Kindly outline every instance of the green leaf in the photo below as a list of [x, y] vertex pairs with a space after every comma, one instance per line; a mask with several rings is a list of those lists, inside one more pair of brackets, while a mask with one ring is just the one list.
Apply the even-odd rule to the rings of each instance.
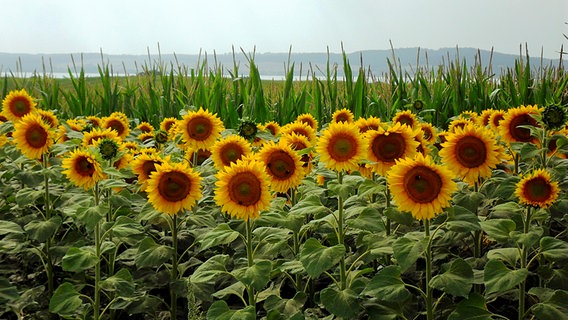
[[406, 271], [410, 266], [414, 265], [417, 260], [422, 254], [427, 247], [428, 239], [424, 238], [421, 240], [411, 238], [407, 236], [404, 236], [394, 241], [392, 246], [393, 248], [394, 256], [401, 268], [401, 272]]
[[128, 269], [122, 268], [116, 273], [112, 276], [106, 279], [101, 282], [101, 288], [107, 291], [112, 292], [116, 292], [118, 296], [127, 297], [132, 296], [135, 292], [135, 285], [131, 274]]
[[495, 259], [507, 262], [510, 266], [515, 266], [519, 258], [520, 258], [519, 251], [517, 248], [496, 248], [498, 249], [493, 249], [488, 252], [487, 254], [487, 258], [490, 259]]
[[384, 209], [383, 213], [386, 217], [395, 222], [404, 225], [409, 226], [413, 224], [415, 220], [409, 212], [403, 212], [399, 211], [396, 207], [388, 207]]
[[261, 260], [255, 262], [253, 266], [249, 267], [242, 268], [232, 271], [231, 274], [238, 280], [248, 286], [252, 286], [254, 288], [258, 291], [262, 290], [266, 285], [270, 279], [270, 273], [272, 269], [272, 263], [267, 260]]
[[275, 243], [286, 242], [290, 238], [291, 234], [290, 230], [281, 228], [267, 227], [257, 227], [253, 230], [253, 234], [258, 241], [264, 243]]
[[126, 216], [119, 216], [112, 227], [112, 234], [117, 237], [122, 241], [129, 243], [135, 243], [135, 241], [139, 241], [144, 235], [145, 231], [141, 224], [135, 221], [131, 218]]
[[218, 299], [222, 300], [226, 300], [232, 295], [234, 295], [243, 299], [244, 295], [244, 290], [246, 289], [245, 285], [241, 282], [238, 281], [227, 287], [217, 291], [212, 294], [212, 296]]
[[30, 188], [25, 188], [20, 190], [16, 193], [15, 200], [19, 207], [24, 208], [35, 203], [37, 199], [38, 199], [46, 194], [43, 190], [38, 190]]
[[55, 216], [47, 221], [41, 220], [33, 220], [28, 223], [24, 228], [30, 239], [36, 240], [40, 242], [44, 242], [53, 236], [62, 223], [62, 220], [60, 216]]
[[191, 286], [196, 297], [201, 300], [206, 301], [211, 301], [211, 296], [214, 292], [214, 286], [217, 279], [223, 274], [227, 274], [226, 265], [229, 259], [229, 255], [215, 255], [200, 265], [189, 277], [188, 281]]
[[275, 294], [268, 296], [264, 302], [264, 309], [268, 311], [268, 315], [267, 319], [303, 319], [302, 309], [304, 306], [307, 298], [305, 293], [300, 291], [296, 293], [292, 299], [284, 299]]
[[80, 298], [80, 294], [74, 287], [71, 283], [65, 282], [57, 288], [54, 292], [49, 304], [49, 308], [50, 312], [59, 314], [63, 316], [68, 315], [74, 314], [76, 310], [80, 308], [82, 304], [82, 300]]
[[554, 261], [564, 260], [568, 259], [568, 243], [562, 240], [547, 236], [544, 236], [540, 241], [540, 245], [541, 253], [547, 260]]
[[459, 206], [453, 206], [447, 209], [448, 215], [448, 219], [446, 224], [449, 230], [460, 233], [466, 233], [482, 229], [481, 228], [480, 221], [477, 215], [469, 210], [463, 207]]
[[95, 225], [105, 216], [109, 209], [107, 205], [100, 205], [98, 206], [86, 207], [82, 207], [77, 209], [77, 219], [85, 224], [86, 228], [90, 231], [94, 230]]
[[568, 292], [564, 290], [556, 290], [550, 298], [543, 302], [538, 303], [532, 306], [532, 311], [537, 318], [543, 320], [554, 319], [558, 320], [563, 319], [568, 319]]
[[485, 198], [484, 194], [480, 192], [467, 191], [462, 193], [457, 193], [454, 197], [455, 206], [466, 210], [475, 215], [482, 203]]
[[349, 288], [341, 290], [335, 285], [331, 285], [320, 292], [320, 297], [321, 301], [325, 308], [333, 314], [339, 317], [348, 318], [354, 318], [359, 312], [359, 304], [357, 300], [357, 296], [355, 292]]
[[325, 271], [326, 271], [338, 263], [345, 253], [345, 247], [341, 244], [330, 247], [323, 246], [316, 238], [309, 238], [304, 244], [300, 253], [300, 260], [310, 277], [315, 278]]
[[510, 219], [493, 219], [489, 220], [481, 221], [481, 225], [482, 229], [487, 235], [489, 239], [502, 243], [508, 241], [510, 238], [510, 233], [516, 229], [516, 225], [514, 221]]
[[384, 227], [383, 223], [379, 223], [382, 219], [381, 213], [375, 208], [369, 207], [365, 207], [355, 219], [351, 219], [347, 221], [347, 225], [352, 228], [377, 233], [384, 231]]
[[256, 314], [254, 306], [249, 306], [243, 309], [237, 310], [231, 310], [225, 301], [215, 301], [209, 308], [207, 315], [207, 319], [214, 320], [256, 320]]
[[452, 261], [449, 269], [443, 273], [435, 276], [431, 279], [430, 284], [431, 287], [435, 288], [457, 297], [467, 297], [471, 290], [473, 283], [473, 271], [470, 265], [461, 258], [457, 258]]
[[489, 260], [486, 265], [484, 271], [484, 280], [487, 294], [494, 293], [504, 292], [513, 288], [525, 280], [529, 272], [526, 268], [514, 270], [509, 270], [502, 261], [496, 260]]
[[25, 233], [23, 229], [17, 223], [10, 221], [0, 220], [0, 235], [3, 235], [11, 233], [17, 233], [21, 234]]
[[161, 265], [170, 259], [174, 250], [170, 246], [160, 245], [156, 244], [152, 238], [148, 237], [140, 242], [137, 253], [136, 252], [135, 263], [137, 268], [150, 267], [156, 267]]
[[362, 294], [376, 298], [380, 300], [392, 302], [403, 302], [412, 296], [406, 288], [405, 285], [401, 278], [401, 269], [399, 266], [391, 265], [380, 270], [368, 283]]
[[79, 272], [94, 267], [98, 262], [99, 260], [94, 251], [93, 247], [84, 247], [80, 248], [74, 247], [70, 247], [62, 260], [62, 267], [64, 271]]
[[10, 281], [4, 277], [0, 277], [0, 302], [7, 303], [8, 303], [19, 298], [20, 296], [16, 287], [12, 285]]
[[223, 223], [218, 225], [213, 229], [197, 237], [196, 241], [202, 244], [200, 250], [205, 250], [214, 246], [227, 244], [231, 243], [239, 237], [239, 232], [231, 229], [227, 223]]
[[544, 233], [544, 229], [539, 226], [532, 226], [528, 233], [524, 233], [517, 231], [512, 231], [509, 236], [514, 240], [520, 244], [524, 245], [525, 247], [532, 248], [539, 240]]
[[[290, 215], [299, 216], [303, 217], [312, 216], [316, 217], [322, 215], [322, 213], [326, 213], [326, 214], [331, 212], [329, 208], [323, 205], [319, 196], [315, 195], [310, 195], [305, 198], [301, 200], [295, 205], [291, 208], [289, 213]], [[300, 231], [298, 230], [292, 230], [295, 231]]]
[[480, 295], [473, 292], [469, 294], [468, 298], [463, 300], [458, 303], [454, 311], [448, 316], [448, 320], [489, 320], [493, 319], [491, 316], [492, 314], [487, 308], [484, 298]]

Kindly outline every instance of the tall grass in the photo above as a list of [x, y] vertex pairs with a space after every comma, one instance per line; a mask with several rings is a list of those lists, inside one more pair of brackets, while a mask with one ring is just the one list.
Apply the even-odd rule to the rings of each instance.
[[[449, 55], [438, 65], [430, 65], [427, 54], [424, 59], [418, 49], [415, 67], [409, 68], [402, 66], [394, 51], [388, 62], [389, 72], [376, 76], [366, 69], [362, 58], [354, 64], [344, 52], [342, 65], [331, 63], [329, 58], [324, 70], [310, 64], [303, 75], [304, 68], [289, 59], [283, 63], [285, 80], [263, 80], [254, 59], [255, 53], [245, 53], [248, 74], [243, 74], [233, 48], [233, 65], [228, 68], [218, 63], [215, 55], [202, 54], [195, 66], [185, 65], [177, 61], [165, 63], [160, 55], [154, 61], [150, 55], [134, 76], [114, 70], [101, 53], [101, 63], [98, 67], [99, 77], [86, 77], [82, 61], [72, 60], [72, 66], [68, 70], [68, 79], [54, 79], [45, 66], [42, 74], [24, 78], [17, 72], [4, 76], [0, 91], [4, 96], [12, 89], [25, 88], [39, 97], [43, 108], [56, 110], [62, 118], [92, 115], [104, 116], [116, 111], [124, 112], [127, 116], [157, 125], [164, 117], [179, 117], [182, 109], [203, 107], [219, 115], [228, 127], [236, 127], [241, 119], [246, 118], [260, 123], [274, 120], [282, 124], [290, 122], [301, 113], [311, 113], [322, 123], [328, 122], [332, 113], [340, 108], [348, 108], [358, 117], [376, 116], [387, 120], [398, 110], [411, 109], [438, 127], [444, 128], [452, 118], [466, 110], [478, 112], [488, 108], [505, 110], [515, 106], [531, 104], [544, 105], [555, 103], [567, 104], [568, 76], [560, 59], [558, 65], [531, 65], [528, 53], [520, 54], [514, 66], [501, 70], [493, 70], [491, 54], [488, 61], [482, 61], [479, 51], [472, 65], [467, 65], [457, 49], [454, 59]], [[419, 111], [413, 107], [416, 101], [422, 102], [423, 107]], [[344, 76], [338, 76], [341, 68]]]

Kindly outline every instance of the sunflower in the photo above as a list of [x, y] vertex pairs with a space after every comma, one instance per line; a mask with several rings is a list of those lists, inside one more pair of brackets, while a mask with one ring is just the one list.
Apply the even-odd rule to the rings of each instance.
[[436, 141], [437, 135], [437, 131], [435, 127], [430, 123], [426, 122], [421, 122], [418, 126], [421, 130], [423, 133], [423, 138], [426, 142], [430, 143], [434, 143]]
[[24, 88], [20, 90], [16, 90], [10, 91], [8, 95], [3, 99], [3, 113], [6, 118], [14, 123], [18, 121], [26, 115], [35, 111], [37, 103], [34, 100], [26, 91]]
[[322, 135], [319, 139], [316, 146], [316, 150], [320, 157], [320, 161], [324, 162], [327, 168], [332, 170], [339, 171], [343, 170], [348, 171], [353, 170], [357, 170], [361, 161], [365, 155], [365, 141], [361, 136], [357, 127], [354, 123], [342, 122], [335, 122], [330, 124], [328, 128], [322, 132]]
[[526, 205], [543, 208], [548, 208], [557, 200], [560, 191], [559, 189], [558, 182], [552, 181], [549, 172], [544, 169], [538, 169], [528, 174], [517, 183], [516, 187], [515, 194], [519, 199], [520, 203]]
[[55, 134], [45, 122], [41, 118], [39, 115], [31, 113], [24, 116], [17, 122], [14, 125], [13, 140], [17, 148], [26, 156], [31, 159], [41, 159], [42, 155], [48, 152], [54, 143]]
[[132, 171], [138, 178], [138, 183], [141, 184], [141, 190], [145, 191], [147, 187], [147, 181], [152, 173], [156, 170], [156, 165], [159, 165], [170, 160], [169, 156], [164, 159], [159, 153], [155, 152], [143, 152], [134, 159], [130, 164]]
[[416, 153], [419, 146], [419, 142], [415, 140], [416, 132], [409, 127], [399, 122], [385, 129], [381, 127], [378, 131], [368, 131], [365, 137], [368, 143], [366, 151], [368, 160], [373, 161], [367, 165], [372, 168], [374, 172], [384, 176], [393, 165], [395, 165], [395, 161], [408, 157], [412, 157]]
[[306, 123], [302, 122], [294, 121], [296, 122], [292, 122], [285, 125], [281, 128], [281, 135], [285, 135], [293, 133], [305, 136], [310, 142], [311, 143], [315, 142], [316, 138], [316, 131]]
[[137, 136], [137, 140], [138, 140], [143, 144], [147, 143], [154, 140], [155, 136], [153, 132], [142, 132]]
[[136, 129], [140, 130], [143, 133], [151, 133], [154, 131], [154, 127], [149, 123], [144, 121], [142, 122], [141, 122], [137, 125]]
[[217, 139], [221, 137], [221, 133], [224, 129], [224, 126], [221, 120], [215, 115], [201, 108], [197, 111], [193, 112], [189, 112], [185, 115], [183, 117], [179, 124], [179, 129], [182, 133], [182, 138], [187, 147], [194, 149], [208, 149], [214, 144]]
[[120, 139], [117, 132], [110, 128], [95, 128], [90, 131], [84, 133], [82, 141], [83, 146], [87, 147], [91, 145], [94, 145], [97, 140], [104, 139], [111, 139], [116, 141]]
[[490, 120], [492, 115], [495, 111], [494, 109], [491, 108], [483, 110], [477, 119], [478, 120], [478, 124], [484, 127], [491, 125], [490, 124]]
[[198, 149], [197, 151], [190, 149], [186, 149], [185, 151], [184, 160], [188, 162], [193, 167], [201, 165], [208, 159], [210, 158], [212, 154], [210, 150], [208, 149]]
[[530, 129], [524, 126], [528, 126], [539, 127], [537, 120], [532, 116], [536, 116], [540, 114], [540, 110], [537, 106], [529, 105], [527, 106], [522, 106], [510, 109], [506, 113], [504, 119], [500, 122], [499, 129], [500, 134], [503, 140], [510, 143], [513, 142], [524, 142], [537, 143], [538, 139], [531, 135]]
[[305, 150], [312, 147], [312, 143], [305, 136], [294, 133], [284, 135], [280, 137], [279, 143], [285, 145], [290, 146], [292, 150], [302, 153], [301, 158], [302, 166], [304, 169], [306, 175], [313, 169], [312, 159], [313, 161], [313, 152]]
[[171, 135], [177, 126], [176, 125], [178, 120], [176, 118], [172, 117], [168, 117], [166, 118], [165, 118], [161, 121], [159, 129], [162, 130]]
[[338, 123], [341, 122], [351, 123], [354, 122], [354, 115], [349, 109], [343, 108], [344, 109], [339, 109], [335, 111], [332, 115], [332, 122]]
[[302, 167], [301, 157], [289, 146], [281, 143], [277, 144], [273, 142], [266, 143], [258, 154], [258, 159], [264, 163], [266, 171], [271, 179], [270, 180], [270, 186], [273, 191], [282, 193], [286, 193], [289, 189], [297, 187], [301, 183], [305, 173], [305, 171]]
[[62, 162], [62, 166], [65, 170], [63, 172], [72, 183], [79, 187], [82, 187], [86, 190], [91, 189], [99, 181], [106, 178], [106, 176], [103, 172], [100, 164], [94, 155], [89, 151], [77, 149], [69, 154]]
[[86, 123], [85, 119], [79, 118], [72, 118], [74, 119], [70, 119], [66, 120], [66, 124], [71, 130], [79, 132], [83, 131], [86, 126], [87, 126], [87, 121]]
[[251, 219], [258, 218], [261, 211], [269, 208], [271, 201], [271, 196], [269, 190], [269, 178], [262, 163], [256, 160], [246, 159], [248, 160], [239, 160], [224, 170], [220, 171], [215, 175], [217, 179], [214, 199], [221, 208], [222, 211], [233, 217], [246, 220]]
[[452, 179], [451, 173], [447, 169], [440, 165], [435, 164], [431, 158], [418, 153], [414, 158], [405, 158], [397, 162], [388, 173], [387, 178], [387, 183], [393, 197], [393, 201], [401, 211], [409, 211], [416, 220], [433, 219], [436, 215], [442, 212], [444, 208], [449, 206], [453, 191], [457, 191], [457, 185]]
[[477, 112], [469, 110], [464, 110], [459, 114], [458, 118], [461, 119], [469, 120], [475, 123], [477, 123], [478, 119], [479, 116]]
[[394, 123], [399, 123], [404, 124], [411, 128], [416, 128], [419, 123], [417, 116], [413, 114], [410, 110], [405, 110], [403, 111], [398, 111], [394, 116], [392, 119], [393, 124]]
[[317, 131], [318, 129], [318, 122], [315, 117], [312, 114], [306, 113], [302, 114], [300, 114], [296, 119], [296, 121], [300, 122], [305, 123], [311, 127], [313, 129]]
[[96, 116], [87, 116], [86, 118], [88, 123], [94, 128], [97, 128], [101, 126], [102, 124], [102, 120], [100, 117]]
[[362, 117], [356, 120], [355, 123], [359, 129], [360, 133], [364, 133], [370, 130], [379, 130], [380, 125], [381, 127], [381, 119], [373, 116], [369, 116], [371, 117], [365, 118]]
[[500, 125], [500, 123], [504, 118], [506, 114], [507, 113], [503, 110], [496, 110], [490, 115], [489, 120], [489, 124], [491, 128], [498, 131], [498, 129]]
[[490, 177], [494, 168], [503, 161], [504, 155], [504, 150], [498, 143], [498, 141], [491, 130], [473, 124], [469, 124], [463, 128], [456, 128], [455, 132], [448, 134], [446, 141], [442, 144], [442, 148], [439, 152], [443, 162], [456, 176], [458, 176], [471, 185], [478, 181], [481, 178], [486, 178]]
[[217, 141], [210, 149], [211, 153], [211, 157], [215, 166], [219, 170], [221, 170], [245, 156], [252, 153], [252, 148], [250, 144], [246, 139], [241, 136], [237, 135], [231, 135], [227, 137]]
[[470, 124], [474, 124], [476, 123], [472, 120], [468, 118], [464, 117], [460, 117], [453, 119], [450, 123], [447, 130], [449, 133], [453, 132], [458, 128], [462, 128]]
[[280, 132], [281, 127], [280, 126], [277, 122], [273, 121], [271, 121], [264, 124], [260, 127], [260, 130], [266, 130], [272, 134], [273, 136], [277, 136]]
[[201, 176], [185, 163], [179, 163], [171, 164], [167, 161], [160, 164], [155, 165], [156, 170], [152, 172], [147, 182], [147, 186], [146, 190], [149, 201], [155, 209], [161, 212], [173, 215], [184, 209], [191, 209], [202, 196], [201, 187]]
[[102, 119], [102, 128], [107, 129], [111, 129], [117, 132], [118, 136], [122, 139], [125, 139], [128, 135], [130, 130], [129, 127], [128, 120], [124, 114], [115, 112], [109, 116]]
[[36, 111], [40, 116], [43, 121], [51, 128], [54, 129], [58, 127], [59, 125], [59, 121], [53, 111], [48, 110], [38, 109]]

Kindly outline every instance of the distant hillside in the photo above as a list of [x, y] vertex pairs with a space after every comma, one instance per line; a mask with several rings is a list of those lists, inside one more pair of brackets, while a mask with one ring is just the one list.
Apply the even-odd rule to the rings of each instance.
[[[98, 66], [109, 64], [115, 75], [135, 74], [155, 67], [158, 61], [167, 66], [183, 65], [189, 69], [199, 67], [207, 59], [209, 67], [222, 66], [225, 74], [233, 70], [235, 60], [239, 67], [239, 75], [249, 75], [247, 56], [240, 52], [236, 52], [233, 58], [233, 53], [192, 55], [187, 54], [137, 55], [120, 55], [93, 53], [53, 54], [22, 54], [0, 53], [0, 74], [30, 75], [37, 72], [59, 75], [68, 73], [68, 70], [74, 71], [74, 63], [78, 71], [82, 65], [86, 74], [98, 74]], [[494, 73], [498, 73], [512, 66], [521, 56], [468, 48], [443, 48], [438, 50], [414, 48], [393, 49], [397, 64], [409, 72], [416, 68], [417, 61], [420, 66], [433, 68], [443, 64], [455, 63], [458, 54], [460, 63], [465, 61], [468, 67], [480, 61], [483, 66], [487, 66], [490, 62]], [[272, 77], [279, 78], [285, 75], [285, 66], [289, 61], [295, 65], [295, 76], [307, 77], [309, 70], [313, 70], [316, 76], [324, 76], [328, 61], [331, 68], [337, 68], [338, 76], [343, 76], [343, 55], [338, 53], [283, 53], [254, 53], [254, 61], [263, 77], [268, 78]], [[345, 54], [355, 75], [360, 65], [374, 75], [379, 76], [389, 71], [388, 61], [393, 61], [393, 50], [367, 50]], [[541, 59], [537, 57], [530, 57], [531, 66], [559, 66], [559, 59]], [[521, 59], [526, 60], [524, 55]]]

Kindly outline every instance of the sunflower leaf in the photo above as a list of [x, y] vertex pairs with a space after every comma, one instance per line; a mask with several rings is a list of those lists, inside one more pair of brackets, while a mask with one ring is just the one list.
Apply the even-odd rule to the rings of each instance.
[[147, 237], [139, 243], [138, 251], [137, 251], [135, 259], [135, 263], [138, 268], [159, 266], [170, 259], [173, 251], [171, 247], [163, 245], [156, 244], [152, 238]]
[[216, 320], [252, 320], [256, 319], [255, 306], [249, 306], [243, 309], [238, 310], [234, 310], [230, 309], [226, 302], [221, 300], [215, 302], [210, 306], [206, 316], [207, 319]]
[[93, 248], [87, 247], [78, 248], [76, 247], [70, 247], [62, 260], [62, 267], [64, 271], [79, 272], [94, 267], [98, 263], [99, 259], [94, 252]]
[[429, 284], [432, 287], [450, 294], [456, 297], [467, 297], [473, 285], [473, 271], [470, 265], [461, 258], [457, 258], [452, 261], [450, 267], [446, 272], [437, 275], [432, 278]]
[[398, 262], [401, 268], [401, 272], [406, 271], [410, 266], [414, 265], [417, 260], [423, 253], [427, 245], [428, 239], [424, 238], [420, 240], [404, 236], [394, 241], [393, 245], [393, 249], [394, 255]]
[[394, 302], [403, 302], [412, 296], [406, 288], [404, 283], [401, 278], [401, 270], [400, 266], [391, 265], [382, 269], [369, 281], [362, 294], [373, 297], [379, 297], [379, 300]]
[[451, 207], [447, 209], [448, 215], [448, 219], [446, 224], [448, 228], [452, 231], [460, 233], [466, 233], [482, 229], [481, 228], [480, 221], [477, 215], [468, 209], [457, 205]]
[[484, 271], [484, 280], [487, 294], [494, 293], [504, 292], [513, 288], [525, 280], [529, 272], [526, 268], [523, 268], [515, 270], [508, 269], [502, 261], [496, 260], [489, 260], [486, 265]]
[[324, 289], [320, 293], [320, 297], [321, 301], [325, 308], [333, 314], [339, 317], [352, 319], [358, 314], [360, 306], [357, 300], [357, 295], [352, 289], [348, 288], [341, 290], [335, 285], [334, 284]]
[[74, 287], [71, 283], [65, 282], [56, 289], [52, 296], [49, 304], [49, 308], [50, 312], [59, 314], [60, 315], [71, 315], [75, 313], [82, 305], [82, 301], [80, 298], [80, 294]]
[[510, 233], [516, 229], [516, 225], [514, 221], [510, 219], [493, 219], [489, 220], [481, 221], [481, 226], [483, 231], [487, 234], [489, 239], [502, 243], [508, 241], [510, 238]]
[[555, 238], [547, 236], [544, 236], [540, 241], [541, 254], [548, 260], [553, 261], [564, 260], [568, 259], [568, 243], [560, 239]]
[[60, 216], [55, 216], [47, 221], [39, 220], [33, 220], [28, 223], [24, 228], [29, 237], [40, 242], [44, 242], [53, 236], [62, 223], [62, 220]]
[[239, 237], [239, 232], [233, 230], [227, 223], [223, 223], [218, 225], [213, 229], [209, 231], [198, 236], [196, 240], [201, 244], [201, 249], [202, 251], [215, 246], [220, 245], [230, 244]]
[[457, 305], [454, 311], [448, 316], [448, 320], [489, 320], [494, 319], [491, 317], [492, 313], [487, 309], [486, 303], [483, 297], [476, 293], [470, 293], [467, 299], [460, 301]]
[[18, 299], [20, 296], [16, 287], [11, 284], [9, 280], [3, 277], [0, 277], [0, 302], [9, 302]]
[[345, 247], [340, 244], [330, 247], [323, 246], [316, 238], [309, 238], [304, 244], [300, 252], [300, 260], [310, 277], [315, 278], [338, 263], [345, 253]]
[[18, 233], [22, 234], [26, 232], [22, 229], [20, 225], [12, 221], [0, 220], [0, 235], [3, 235], [11, 233]]
[[215, 255], [204, 262], [189, 276], [188, 283], [197, 298], [204, 301], [211, 301], [212, 294], [215, 292], [214, 289], [215, 283], [221, 275], [227, 273], [226, 265], [229, 260], [229, 255]]
[[537, 319], [567, 319], [566, 315], [568, 314], [568, 292], [564, 290], [556, 290], [549, 298], [541, 302], [536, 304], [531, 307], [532, 311]]
[[236, 279], [248, 286], [252, 286], [254, 288], [259, 291], [263, 289], [266, 285], [270, 279], [270, 273], [272, 269], [272, 263], [267, 260], [261, 260], [255, 262], [253, 266], [241, 268], [233, 271], [231, 273]]

